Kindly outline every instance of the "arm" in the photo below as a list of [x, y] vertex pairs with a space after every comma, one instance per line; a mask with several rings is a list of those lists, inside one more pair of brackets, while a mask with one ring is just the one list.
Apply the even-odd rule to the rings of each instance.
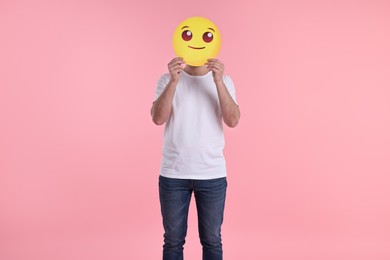
[[219, 60], [215, 59], [209, 59], [206, 64], [209, 70], [213, 71], [213, 75], [215, 84], [216, 84], [219, 101], [222, 112], [223, 119], [225, 123], [228, 127], [234, 127], [238, 124], [240, 117], [240, 111], [238, 106], [232, 98], [226, 86], [223, 81], [224, 66]]
[[171, 113], [173, 99], [178, 81], [179, 81], [179, 74], [183, 69], [181, 65], [183, 64], [183, 58], [175, 58], [168, 64], [168, 68], [170, 73], [170, 80], [164, 90], [156, 101], [154, 101], [151, 110], [152, 121], [157, 125], [162, 125], [168, 120]]
[[165, 123], [168, 119], [171, 113], [172, 103], [177, 84], [177, 81], [170, 80], [168, 84], [162, 93], [156, 101], [154, 101], [151, 110], [151, 114], [153, 122], [157, 125], [161, 125]]
[[228, 127], [234, 127], [238, 124], [240, 117], [240, 111], [238, 106], [232, 98], [226, 87], [222, 80], [218, 82], [216, 82], [216, 85], [219, 99], [220, 105], [222, 111], [223, 119], [225, 123]]

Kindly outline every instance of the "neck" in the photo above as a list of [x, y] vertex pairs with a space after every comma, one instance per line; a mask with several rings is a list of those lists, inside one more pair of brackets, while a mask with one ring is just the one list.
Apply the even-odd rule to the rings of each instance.
[[206, 66], [196, 66], [186, 65], [184, 69], [184, 71], [188, 74], [192, 76], [201, 76], [206, 75], [209, 71]]

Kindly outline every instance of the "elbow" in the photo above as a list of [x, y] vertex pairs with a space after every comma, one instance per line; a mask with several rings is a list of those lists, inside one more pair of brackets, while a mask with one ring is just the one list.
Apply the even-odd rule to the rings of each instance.
[[156, 116], [152, 116], [152, 120], [155, 125], [163, 125], [165, 122], [165, 120], [160, 117]]
[[224, 121], [227, 126], [231, 128], [233, 128], [237, 126], [239, 122], [240, 118], [240, 112], [238, 109], [237, 113], [236, 113], [232, 115], [228, 118], [225, 120]]
[[161, 125], [165, 123], [165, 120], [161, 117], [159, 113], [157, 113], [154, 111], [154, 107], [152, 107], [150, 112], [151, 114], [152, 120], [155, 125]]
[[152, 120], [155, 125], [162, 125], [164, 124], [166, 120], [165, 121], [164, 117], [162, 117], [160, 113], [152, 113]]
[[238, 117], [233, 119], [227, 120], [225, 120], [225, 123], [228, 127], [233, 128], [237, 126], [239, 122], [239, 118]]
[[225, 122], [225, 123], [228, 127], [233, 128], [237, 126], [238, 124], [238, 120], [234, 121]]
[[236, 113], [229, 118], [225, 120], [224, 121], [227, 126], [231, 128], [233, 128], [237, 126], [239, 122], [240, 118], [240, 112], [238, 109], [237, 113]]

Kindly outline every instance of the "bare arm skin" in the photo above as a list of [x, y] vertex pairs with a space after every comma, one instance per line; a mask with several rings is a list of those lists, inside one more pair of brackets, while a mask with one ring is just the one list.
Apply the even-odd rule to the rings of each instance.
[[220, 105], [222, 111], [223, 119], [226, 125], [231, 128], [235, 127], [238, 123], [240, 118], [240, 111], [238, 105], [235, 103], [227, 89], [223, 81], [219, 82], [216, 82], [217, 89]]
[[217, 89], [220, 105], [222, 111], [223, 119], [226, 125], [231, 128], [235, 127], [238, 123], [240, 118], [240, 111], [238, 105], [235, 103], [227, 89], [227, 88], [223, 81], [224, 66], [219, 60], [215, 59], [209, 59], [206, 65], [209, 70], [213, 71], [214, 82], [215, 82]]
[[168, 68], [170, 73], [170, 80], [162, 93], [156, 101], [154, 101], [151, 110], [152, 121], [157, 125], [161, 125], [165, 123], [168, 119], [171, 113], [173, 99], [178, 81], [179, 81], [179, 75], [183, 68], [182, 66], [183, 62], [183, 58], [175, 58], [168, 64]]

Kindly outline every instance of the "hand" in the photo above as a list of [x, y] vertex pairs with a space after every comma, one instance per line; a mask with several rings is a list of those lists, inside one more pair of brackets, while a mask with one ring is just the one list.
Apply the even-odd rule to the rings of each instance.
[[168, 63], [168, 67], [170, 75], [171, 81], [176, 81], [176, 83], [179, 79], [179, 75], [183, 69], [184, 69], [182, 65], [184, 64], [183, 58], [179, 57], [177, 57], [173, 59]]
[[216, 59], [208, 59], [208, 62], [205, 64], [209, 70], [213, 72], [213, 76], [215, 84], [223, 81], [224, 69], [224, 64], [220, 61]]

